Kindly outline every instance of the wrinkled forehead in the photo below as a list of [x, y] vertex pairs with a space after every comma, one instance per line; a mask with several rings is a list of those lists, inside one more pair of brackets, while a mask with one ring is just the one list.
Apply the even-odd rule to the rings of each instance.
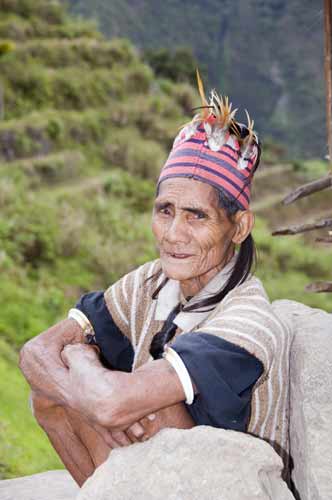
[[181, 203], [189, 206], [205, 208], [206, 209], [212, 208], [214, 209], [218, 208], [218, 194], [216, 189], [207, 183], [194, 179], [186, 177], [172, 177], [161, 181], [158, 185], [158, 189], [156, 198], [160, 202]]

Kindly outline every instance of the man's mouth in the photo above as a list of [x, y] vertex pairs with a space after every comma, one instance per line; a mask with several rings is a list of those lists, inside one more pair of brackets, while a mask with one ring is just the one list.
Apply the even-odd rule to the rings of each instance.
[[166, 252], [167, 256], [176, 259], [185, 259], [193, 256], [191, 255], [193, 254], [182, 253], [178, 253]]

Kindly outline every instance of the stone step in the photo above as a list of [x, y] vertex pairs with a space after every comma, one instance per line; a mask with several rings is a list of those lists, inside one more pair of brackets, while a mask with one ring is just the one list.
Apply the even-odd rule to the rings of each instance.
[[68, 472], [63, 470], [55, 470], [29, 476], [25, 476], [20, 478], [0, 481], [0, 500], [74, 500], [79, 492], [79, 488]]

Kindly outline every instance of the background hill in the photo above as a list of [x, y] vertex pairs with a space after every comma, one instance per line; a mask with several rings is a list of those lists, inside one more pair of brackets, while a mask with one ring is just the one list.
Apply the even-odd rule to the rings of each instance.
[[210, 85], [223, 89], [239, 107], [247, 106], [256, 121], [258, 131], [286, 144], [290, 154], [304, 157], [317, 156], [323, 157], [326, 153], [325, 136], [323, 65], [323, 3], [304, 0], [168, 0], [161, 2], [150, 0], [69, 0], [72, 11], [97, 21], [103, 33], [110, 37], [119, 36], [128, 38], [141, 49], [151, 49], [166, 48], [173, 52], [175, 47], [184, 46], [191, 48], [201, 67], [207, 69]]
[[[177, 83], [165, 77], [157, 77], [129, 41], [116, 39], [108, 40], [89, 22], [69, 17], [58, 3], [45, 0], [0, 0], [0, 116], [0, 303], [0, 477], [18, 476], [61, 466], [46, 439], [34, 423], [27, 406], [28, 389], [16, 366], [19, 347], [27, 340], [62, 318], [83, 292], [106, 287], [126, 272], [156, 255], [149, 227], [150, 214], [156, 177], [179, 126], [187, 120], [191, 108], [199, 103], [196, 91], [187, 83]], [[307, 199], [287, 211], [279, 205], [280, 197], [293, 186], [318, 175], [326, 167], [322, 162], [298, 160], [288, 165], [281, 161], [282, 148], [266, 140], [263, 165], [256, 181], [254, 208], [258, 214], [255, 236], [259, 251], [258, 275], [262, 277], [271, 298], [292, 298], [314, 306], [330, 309], [330, 300], [326, 294], [316, 295], [303, 293], [304, 285], [314, 279], [322, 279], [330, 273], [331, 250], [318, 249], [301, 237], [272, 239], [269, 227], [304, 218], [309, 208], [312, 216], [330, 208], [329, 196], [322, 194], [316, 196], [314, 209]]]

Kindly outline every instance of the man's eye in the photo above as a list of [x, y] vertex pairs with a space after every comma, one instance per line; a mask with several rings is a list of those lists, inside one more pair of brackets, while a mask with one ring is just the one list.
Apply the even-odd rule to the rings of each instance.
[[163, 214], [168, 215], [170, 214], [170, 212], [169, 208], [165, 207], [160, 207], [158, 211], [158, 212]]
[[203, 212], [198, 212], [194, 214], [194, 218], [197, 219], [204, 219], [206, 218], [206, 214]]

